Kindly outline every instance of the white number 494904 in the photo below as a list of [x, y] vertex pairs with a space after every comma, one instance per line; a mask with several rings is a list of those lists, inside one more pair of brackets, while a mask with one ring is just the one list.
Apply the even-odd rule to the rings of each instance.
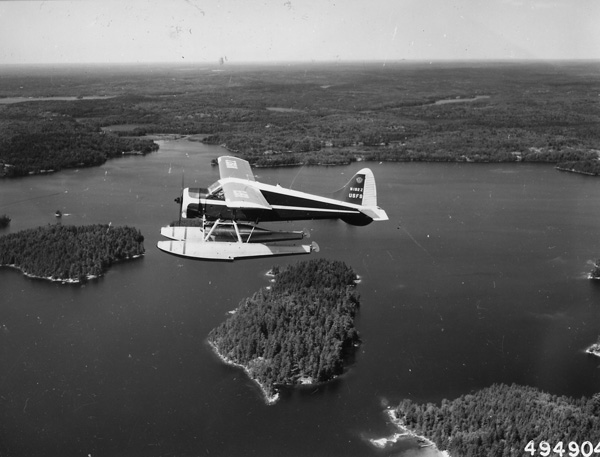
[[570, 457], [590, 457], [595, 454], [600, 454], [600, 441], [595, 446], [589, 441], [585, 441], [580, 444], [573, 441], [569, 442], [566, 450], [562, 441], [557, 442], [553, 447], [548, 441], [541, 441], [537, 447], [534, 440], [528, 442], [523, 450], [533, 456], [538, 455], [545, 457], [552, 455], [556, 455], [562, 457], [566, 454]]

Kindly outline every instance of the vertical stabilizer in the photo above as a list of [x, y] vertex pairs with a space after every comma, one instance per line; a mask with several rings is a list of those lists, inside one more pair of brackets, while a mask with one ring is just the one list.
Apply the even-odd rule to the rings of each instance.
[[353, 216], [341, 217], [341, 219], [350, 224], [355, 225], [365, 225], [373, 221], [384, 221], [389, 219], [385, 211], [377, 206], [377, 194], [375, 180], [373, 173], [369, 168], [364, 168], [356, 173], [345, 186], [334, 194], [336, 199], [361, 206], [360, 211], [360, 217]]
[[337, 199], [363, 206], [377, 206], [377, 197], [375, 179], [372, 171], [368, 168], [364, 168], [356, 173], [345, 186], [334, 194]]

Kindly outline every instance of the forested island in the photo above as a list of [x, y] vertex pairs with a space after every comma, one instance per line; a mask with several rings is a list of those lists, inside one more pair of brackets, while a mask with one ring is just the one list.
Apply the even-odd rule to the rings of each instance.
[[29, 276], [64, 282], [83, 282], [92, 277], [101, 276], [112, 263], [122, 260], [136, 258], [144, 254], [143, 237], [139, 230], [131, 227], [116, 227], [100, 224], [81, 226], [73, 226], [54, 224], [0, 236], [0, 266], [16, 267]]
[[[600, 439], [600, 393], [591, 398], [583, 397], [579, 399], [563, 396], [550, 395], [535, 388], [516, 385], [496, 384], [471, 394], [464, 395], [452, 401], [442, 400], [441, 404], [418, 404], [405, 398], [396, 408], [388, 411], [402, 432], [412, 431], [432, 441], [438, 449], [447, 450], [451, 456], [506, 456], [539, 455], [541, 441], [549, 442], [552, 448], [562, 441], [565, 453], [569, 452], [568, 443], [573, 442], [580, 446], [586, 441], [591, 442], [590, 455]], [[527, 452], [525, 448], [533, 440], [536, 453]]]
[[[555, 164], [559, 170], [598, 174], [600, 106], [589, 101], [597, 98], [600, 70], [599, 62], [564, 62], [396, 62], [364, 64], [222, 65], [217, 73], [210, 65], [154, 66], [152, 73], [143, 68], [96, 68], [93, 75], [82, 70], [48, 68], [43, 74], [16, 69], [3, 76], [0, 97], [48, 97], [44, 100], [0, 105], [0, 173], [8, 176], [96, 164], [127, 151], [147, 152], [155, 146], [143, 135], [161, 133], [205, 135], [204, 143], [220, 145], [257, 166], [344, 164], [356, 161], [527, 162]], [[53, 100], [53, 96], [78, 96], [83, 93], [103, 96], [95, 99]]]
[[11, 220], [9, 216], [6, 214], [4, 214], [0, 216], [0, 228], [5, 228], [9, 225]]
[[243, 368], [251, 378], [259, 384], [270, 404], [278, 399], [277, 387], [326, 382], [343, 373], [345, 361], [360, 341], [354, 325], [354, 318], [359, 306], [359, 297], [354, 289], [356, 276], [353, 270], [342, 262], [323, 259], [315, 259], [291, 265], [283, 269], [274, 268], [275, 281], [270, 288], [262, 288], [251, 297], [243, 300], [233, 314], [222, 324], [210, 332], [207, 340], [223, 361]]

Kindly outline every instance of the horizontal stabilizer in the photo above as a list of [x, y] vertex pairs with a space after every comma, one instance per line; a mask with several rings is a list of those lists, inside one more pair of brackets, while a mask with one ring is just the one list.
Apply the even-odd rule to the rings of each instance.
[[386, 211], [376, 206], [374, 207], [364, 207], [360, 208], [360, 212], [371, 218], [374, 221], [385, 221], [389, 220]]

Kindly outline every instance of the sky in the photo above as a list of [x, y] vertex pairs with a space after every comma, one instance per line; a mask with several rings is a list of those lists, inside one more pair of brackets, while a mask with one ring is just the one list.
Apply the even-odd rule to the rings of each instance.
[[0, 0], [0, 64], [47, 63], [135, 63], [158, 62], [219, 63], [222, 58], [224, 62], [354, 61], [526, 59], [600, 59], [600, 0], [105, 0]]

